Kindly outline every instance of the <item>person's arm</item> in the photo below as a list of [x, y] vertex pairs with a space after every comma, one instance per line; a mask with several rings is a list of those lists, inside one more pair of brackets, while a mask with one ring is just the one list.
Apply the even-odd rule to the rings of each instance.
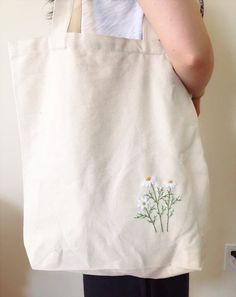
[[196, 0], [138, 0], [138, 2], [142, 8], [144, 13], [158, 36], [169, 58], [174, 69], [181, 80], [186, 87], [193, 98], [200, 98], [204, 93], [205, 88], [213, 72], [214, 61], [213, 50], [209, 36], [201, 15], [199, 11], [199, 6]]

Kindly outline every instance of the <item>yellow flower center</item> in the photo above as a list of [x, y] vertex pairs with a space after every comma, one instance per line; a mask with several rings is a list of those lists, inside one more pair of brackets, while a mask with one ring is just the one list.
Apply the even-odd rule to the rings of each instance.
[[152, 180], [151, 179], [151, 176], [147, 176], [146, 179], [148, 181]]
[[173, 183], [173, 180], [169, 180], [168, 183]]

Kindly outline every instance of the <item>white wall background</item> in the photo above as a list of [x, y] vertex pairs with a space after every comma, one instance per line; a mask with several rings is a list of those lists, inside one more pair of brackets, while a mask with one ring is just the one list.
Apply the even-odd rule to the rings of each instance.
[[[223, 271], [224, 249], [224, 243], [236, 243], [236, 86], [236, 0], [205, 0], [205, 22], [208, 28], [214, 48], [215, 56], [215, 67], [213, 75], [203, 99], [200, 120], [200, 127], [211, 179], [211, 211], [210, 224], [211, 232], [208, 239], [207, 256], [203, 272], [190, 273], [190, 297], [236, 297], [236, 274]], [[0, 205], [1, 209], [0, 234], [0, 297], [83, 297], [83, 288], [81, 274], [73, 273], [36, 271], [30, 268], [23, 244], [22, 237], [23, 219], [22, 215], [23, 199], [19, 141], [7, 50], [7, 40], [26, 39], [33, 37], [38, 37], [47, 33], [49, 29], [49, 22], [44, 18], [48, 7], [44, 5], [46, 0], [0, 0]]]

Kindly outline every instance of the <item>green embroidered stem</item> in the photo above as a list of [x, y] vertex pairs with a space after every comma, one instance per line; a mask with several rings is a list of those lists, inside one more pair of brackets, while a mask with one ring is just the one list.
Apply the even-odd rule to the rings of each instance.
[[170, 216], [169, 215], [171, 206], [170, 203], [171, 196], [171, 192], [172, 191], [168, 190], [168, 195], [167, 193], [168, 198], [167, 203], [167, 228], [166, 228], [168, 233], [169, 230], [169, 220]]
[[152, 223], [152, 224], [154, 228], [155, 232], [157, 232], [156, 226], [155, 225], [155, 221], [156, 217], [155, 215], [153, 220], [151, 217], [151, 213], [154, 208], [153, 206], [150, 210], [149, 212], [148, 210], [145, 206], [144, 209], [146, 210], [147, 216], [146, 214], [138, 213], [138, 215], [133, 218], [144, 218], [142, 219], [147, 218], [149, 219], [148, 222]]
[[151, 188], [152, 187], [155, 198], [156, 203], [157, 207], [158, 214], [161, 226], [162, 233], [163, 232], [164, 232], [163, 224], [162, 220], [162, 216], [159, 209], [159, 200], [157, 198], [155, 190], [153, 186], [153, 184], [151, 184]]
[[148, 222], [151, 222], [154, 228], [155, 232], [157, 232], [157, 230], [155, 226], [155, 220], [152, 220], [152, 219], [149, 212], [148, 211], [146, 207], [145, 209], [148, 215], [148, 218], [151, 220]]
[[174, 213], [174, 209], [172, 209], [174, 204], [178, 201], [181, 201], [180, 196], [176, 197], [176, 199], [174, 199], [174, 195], [172, 191], [170, 190], [172, 189], [168, 189], [167, 193], [168, 194], [164, 196], [167, 196], [167, 200], [164, 200], [167, 207], [167, 224], [166, 229], [168, 233], [169, 229], [169, 222], [170, 218], [173, 214]]

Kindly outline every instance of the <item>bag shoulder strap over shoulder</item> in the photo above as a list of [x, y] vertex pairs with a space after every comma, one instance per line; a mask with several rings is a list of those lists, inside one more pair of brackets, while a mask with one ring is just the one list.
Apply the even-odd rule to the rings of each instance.
[[[76, 32], [81, 35], [81, 24], [83, 5], [81, 4], [81, 0], [54, 0], [53, 10], [52, 17], [52, 22], [50, 30], [50, 41], [52, 49], [61, 48], [61, 49], [66, 48], [66, 37], [67, 33], [72, 31], [72, 29], [76, 28]], [[151, 48], [150, 44], [154, 41], [159, 42], [158, 36], [152, 27], [147, 19], [144, 14], [142, 25], [142, 43], [143, 41], [146, 49]], [[78, 24], [75, 27], [74, 24]]]
[[65, 48], [66, 46], [66, 37], [65, 35], [67, 31], [69, 25], [73, 10], [73, 0], [54, 0], [53, 10], [52, 17], [52, 22], [50, 30], [50, 40], [52, 48]]

